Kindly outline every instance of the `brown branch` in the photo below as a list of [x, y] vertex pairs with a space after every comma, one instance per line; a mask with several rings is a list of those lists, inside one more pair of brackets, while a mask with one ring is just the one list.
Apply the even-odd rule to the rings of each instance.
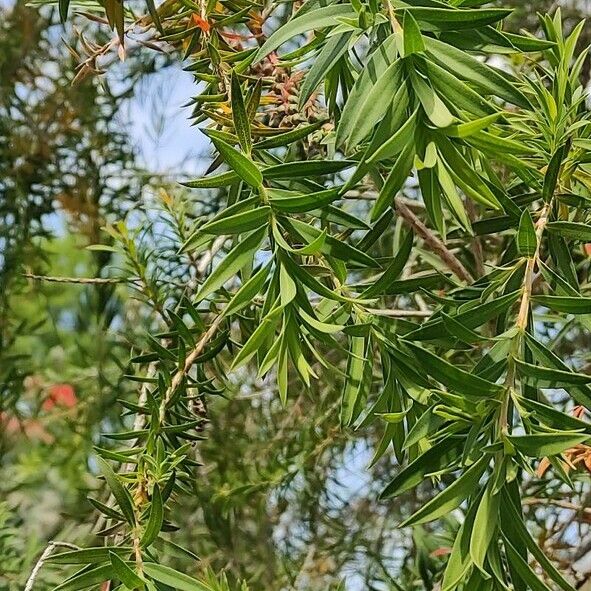
[[223, 320], [223, 314], [218, 315], [191, 352], [186, 358], [184, 365], [174, 375], [170, 386], [166, 391], [160, 404], [159, 415], [161, 425], [164, 421], [166, 409], [172, 397], [179, 387], [183, 380], [190, 370], [196, 359], [203, 351], [205, 347], [217, 331]]
[[415, 215], [405, 203], [396, 198], [394, 201], [394, 209], [414, 232], [423, 239], [427, 247], [433, 252], [438, 255], [451, 271], [460, 279], [471, 284], [474, 280], [469, 272], [457, 258], [435, 234]]

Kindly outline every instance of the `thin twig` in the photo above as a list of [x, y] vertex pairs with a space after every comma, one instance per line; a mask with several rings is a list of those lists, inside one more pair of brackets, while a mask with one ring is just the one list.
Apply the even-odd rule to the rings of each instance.
[[376, 309], [368, 308], [367, 311], [375, 315], [387, 316], [396, 318], [413, 317], [430, 317], [432, 314], [432, 312], [427, 310], [405, 310], [397, 309], [393, 310], [385, 309]]
[[78, 546], [66, 542], [54, 541], [50, 541], [31, 572], [25, 586], [24, 591], [31, 591], [37, 576], [46, 561], [56, 548], [63, 547], [75, 550], [79, 550]]
[[439, 256], [452, 272], [460, 279], [471, 284], [474, 280], [470, 273], [450, 250], [446, 246], [410, 209], [407, 205], [397, 198], [393, 201], [395, 210], [410, 227], [422, 238], [429, 249]]
[[170, 386], [166, 391], [162, 399], [160, 406], [159, 415], [160, 423], [163, 423], [167, 406], [175, 393], [190, 370], [194, 363], [197, 357], [201, 354], [205, 347], [217, 331], [223, 320], [223, 315], [219, 314], [214, 320], [208, 330], [207, 330], [191, 352], [186, 358], [184, 365], [174, 375]]
[[57, 283], [82, 284], [106, 284], [127, 283], [131, 283], [135, 281], [134, 279], [120, 278], [91, 278], [69, 277], [62, 277], [38, 275], [30, 273], [23, 273], [24, 277], [38, 281]]

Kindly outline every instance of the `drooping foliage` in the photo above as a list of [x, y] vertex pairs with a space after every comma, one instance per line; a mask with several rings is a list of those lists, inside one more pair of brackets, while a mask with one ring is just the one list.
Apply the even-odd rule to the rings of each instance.
[[[382, 435], [370, 464], [394, 457], [381, 499], [389, 504], [431, 483], [435, 493], [398, 526], [414, 529], [415, 569], [387, 582], [393, 588], [486, 589], [574, 589], [575, 582], [531, 528], [536, 515], [527, 510], [546, 485], [553, 495], [584, 495], [588, 481], [580, 467], [589, 465], [590, 424], [585, 420], [591, 394], [583, 356], [591, 304], [588, 287], [591, 129], [581, 74], [586, 54], [577, 44], [583, 24], [564, 34], [560, 14], [541, 17], [542, 37], [505, 31], [502, 22], [512, 11], [469, 1], [306, 2], [259, 5], [248, 2], [166, 2], [140, 19], [116, 0], [104, 4], [108, 24], [118, 33], [119, 54], [138, 29], [152, 31], [156, 43], [176, 45], [201, 88], [191, 112], [215, 151], [207, 174], [184, 183], [191, 195], [223, 197], [220, 210], [193, 220], [177, 202], [163, 194], [180, 249], [167, 251], [163, 268], [137, 247], [137, 237], [122, 223], [106, 227], [114, 246], [99, 247], [120, 256], [138, 291], [160, 317], [166, 329], [149, 336], [143, 351], [131, 359], [140, 395], [120, 401], [133, 417], [128, 429], [108, 435], [121, 445], [100, 445], [96, 459], [111, 496], [91, 501], [101, 516], [103, 546], [67, 551], [47, 557], [47, 563], [81, 566], [59, 589], [78, 589], [112, 579], [130, 588], [216, 589], [217, 581], [202, 582], [164, 562], [175, 500], [200, 494], [199, 455], [208, 401], [224, 395], [250, 370], [266, 380], [267, 394], [285, 403], [309, 390], [313, 394], [336, 386], [342, 395], [328, 415], [339, 434], [380, 428]], [[183, 270], [176, 283], [161, 287], [158, 280], [178, 267]], [[77, 5], [59, 2], [62, 16]], [[288, 465], [280, 478], [302, 469]]]

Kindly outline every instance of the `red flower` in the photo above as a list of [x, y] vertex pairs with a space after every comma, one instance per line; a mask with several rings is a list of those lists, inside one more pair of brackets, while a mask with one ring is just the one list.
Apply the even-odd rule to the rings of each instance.
[[49, 388], [48, 394], [42, 405], [43, 410], [51, 410], [55, 405], [71, 408], [77, 404], [77, 397], [74, 388], [69, 384], [55, 384]]

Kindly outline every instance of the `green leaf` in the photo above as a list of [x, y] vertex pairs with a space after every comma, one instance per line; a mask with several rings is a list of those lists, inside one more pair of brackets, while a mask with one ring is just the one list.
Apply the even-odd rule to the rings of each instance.
[[[344, 261], [353, 261], [368, 267], [378, 268], [379, 264], [370, 256], [351, 245], [332, 236], [327, 235], [321, 251], [325, 254]], [[286, 226], [290, 229], [292, 229], [308, 243], [318, 238], [322, 231], [297, 219], [291, 219], [289, 223], [285, 222]]]
[[405, 56], [426, 51], [425, 50], [425, 45], [422, 38], [421, 32], [417, 23], [411, 12], [407, 10], [404, 13], [403, 22], [404, 52]]
[[591, 225], [582, 223], [562, 221], [556, 221], [554, 222], [549, 222], [546, 227], [549, 231], [554, 232], [565, 238], [586, 242], [591, 242]]
[[531, 108], [529, 101], [521, 91], [503, 74], [473, 57], [466, 52], [433, 38], [424, 38], [428, 52], [435, 60], [439, 64], [452, 74], [473, 84], [479, 89], [491, 95], [496, 96], [516, 105], [527, 109]]
[[416, 525], [435, 520], [447, 514], [455, 509], [468, 497], [473, 494], [483, 473], [489, 464], [490, 458], [485, 455], [469, 468], [458, 478], [435, 497], [426, 503], [410, 517], [400, 524], [400, 527], [406, 527], [412, 525]]
[[119, 478], [112, 469], [108, 462], [98, 456], [96, 460], [108, 486], [113, 494], [121, 511], [130, 524], [134, 525], [136, 521], [133, 506], [133, 502], [130, 494], [126, 488], [124, 487]]
[[418, 362], [424, 369], [428, 373], [438, 381], [448, 387], [470, 396], [496, 396], [504, 390], [502, 386], [488, 381], [461, 369], [456, 366], [451, 364], [430, 352], [416, 345], [406, 342], [406, 346], [412, 350]]
[[164, 513], [162, 497], [158, 485], [155, 483], [151, 501], [149, 517], [139, 544], [143, 547], [149, 546], [158, 536], [162, 528], [164, 517]]
[[519, 227], [517, 235], [517, 246], [519, 254], [530, 259], [535, 255], [537, 248], [537, 240], [535, 227], [529, 210], [525, 209], [521, 215]]
[[46, 560], [46, 562], [56, 564], [92, 564], [110, 561], [109, 553], [112, 552], [122, 555], [129, 555], [132, 551], [132, 547], [94, 547], [77, 550], [74, 550], [51, 555]]
[[589, 435], [584, 433], [563, 431], [565, 432], [539, 433], [517, 436], [506, 436], [516, 449], [527, 456], [539, 458], [556, 455], [561, 453], [568, 449], [586, 441], [589, 439]]
[[475, 518], [472, 533], [470, 540], [470, 554], [475, 565], [483, 571], [488, 549], [494, 537], [499, 519], [500, 494], [494, 494], [492, 482], [489, 482], [481, 498]]
[[290, 20], [271, 35], [260, 48], [253, 58], [253, 65], [258, 63], [267, 55], [286, 42], [301, 34], [311, 30], [316, 30], [332, 26], [338, 24], [338, 19], [345, 17], [356, 17], [356, 12], [350, 4], [335, 4], [308, 11]]
[[550, 295], [539, 295], [532, 298], [534, 302], [557, 312], [565, 313], [569, 313], [577, 315], [582, 314], [591, 314], [591, 298], [585, 297], [550, 296]]
[[59, 12], [60, 20], [64, 24], [67, 20], [68, 12], [70, 1], [71, 0], [59, 0], [58, 4], [59, 8]]
[[347, 145], [349, 149], [353, 149], [368, 136], [376, 123], [381, 120], [390, 106], [390, 102], [384, 97], [392, 96], [402, 82], [403, 72], [401, 61], [397, 60], [386, 69], [369, 91], [355, 107], [355, 117], [351, 126], [351, 131], [348, 139], [344, 137], [344, 131], [341, 131], [342, 119], [337, 132], [337, 144], [347, 139]]
[[211, 139], [216, 148], [228, 165], [232, 168], [234, 172], [248, 184], [254, 188], [261, 188], [263, 180], [263, 175], [254, 162], [229, 144], [222, 140], [212, 137]]
[[429, 83], [424, 80], [417, 74], [411, 74], [412, 85], [427, 116], [436, 127], [443, 128], [450, 127], [454, 122], [454, 117], [441, 99], [432, 88]]
[[399, 155], [390, 172], [380, 192], [371, 212], [371, 221], [374, 222], [392, 205], [397, 194], [403, 187], [408, 178], [412, 168], [414, 156], [414, 145], [408, 145]]
[[511, 567], [515, 569], [515, 570], [531, 591], [551, 591], [538, 577], [528, 564], [519, 553], [506, 538], [504, 542], [508, 561]]
[[566, 145], [563, 145], [556, 150], [551, 159], [545, 174], [542, 192], [543, 201], [549, 202], [555, 193], [557, 186], [562, 162], [568, 150]]
[[194, 303], [198, 303], [217, 290], [227, 281], [236, 275], [251, 259], [259, 247], [265, 235], [265, 227], [251, 234], [235, 246], [215, 268], [202, 285], [195, 299]]
[[226, 235], [239, 234], [258, 229], [262, 226], [267, 224], [271, 210], [270, 206], [264, 206], [209, 222], [199, 229], [199, 233], [217, 235]]
[[240, 179], [239, 175], [233, 171], [229, 171], [215, 175], [181, 183], [184, 186], [191, 188], [217, 188], [229, 185]]
[[[246, 154], [250, 154], [252, 147], [252, 143], [250, 126], [250, 122], [247, 114], [241, 87], [238, 77], [234, 69], [231, 75], [231, 103], [232, 113], [235, 131], [242, 149]], [[250, 181], [243, 177], [246, 182]]]
[[571, 385], [582, 385], [591, 383], [591, 375], [576, 373], [572, 371], [565, 371], [531, 364], [516, 358], [514, 361], [520, 375], [526, 378], [528, 382], [543, 388], [556, 388], [567, 387]]
[[110, 552], [110, 560], [115, 576], [129, 589], [143, 589], [145, 585], [145, 581], [138, 576], [121, 558], [114, 553]]
[[340, 302], [347, 303], [357, 302], [357, 299], [344, 296], [332, 290], [325, 286], [292, 260], [289, 256], [281, 256], [280, 254], [279, 259], [287, 268], [290, 275], [317, 294], [328, 299]]
[[370, 341], [369, 339], [362, 337], [351, 337], [351, 348], [347, 364], [347, 377], [342, 398], [341, 419], [341, 423], [346, 426], [352, 424], [359, 414], [361, 409], [360, 405], [365, 401], [368, 392], [371, 386], [372, 366], [373, 358]]
[[507, 535], [511, 534], [511, 540], [513, 544], [518, 542], [527, 548], [542, 567], [549, 577], [564, 591], [576, 591], [564, 578], [549, 560], [544, 552], [537, 544], [530, 534], [521, 516], [516, 509], [512, 500], [504, 489], [501, 493], [503, 500], [503, 510], [501, 513], [501, 525], [503, 532]]
[[[483, 304], [480, 304], [450, 317], [467, 328], [473, 329], [482, 325], [486, 322], [500, 315], [512, 305], [520, 294], [519, 290], [491, 300]], [[405, 335], [405, 339], [417, 341], [426, 340], [434, 340], [448, 335], [443, 318], [436, 318], [424, 324], [417, 329]]]
[[247, 281], [240, 288], [234, 295], [222, 312], [222, 316], [226, 316], [235, 314], [245, 307], [250, 305], [265, 283], [270, 267], [270, 263], [264, 266]]
[[244, 365], [256, 355], [261, 345], [270, 337], [274, 335], [277, 326], [281, 318], [282, 307], [273, 310], [263, 319], [238, 353], [234, 358], [231, 365], [231, 371], [235, 370]]
[[326, 124], [327, 120], [326, 119], [323, 119], [308, 125], [299, 126], [291, 130], [260, 141], [253, 145], [253, 149], [257, 150], [268, 149], [288, 145], [305, 138]]
[[362, 293], [361, 297], [367, 299], [386, 293], [391, 284], [400, 276], [411, 254], [414, 236], [412, 232], [408, 232], [405, 237], [396, 255], [392, 261], [381, 276], [376, 280], [366, 289]]
[[329, 72], [347, 51], [353, 32], [349, 31], [342, 34], [330, 37], [320, 52], [315, 58], [310, 69], [307, 73], [299, 93], [299, 108], [303, 109], [306, 103], [318, 86]]
[[[443, 8], [427, 6], [412, 6], [410, 7], [405, 7], [426, 30], [433, 31], [438, 31], [472, 29], [495, 23], [501, 20], [511, 14], [512, 10], [500, 8], [478, 9], [470, 9], [460, 10], [448, 8]], [[403, 4], [397, 0], [395, 4]]]
[[273, 209], [283, 212], [290, 213], [302, 213], [326, 206], [338, 199], [342, 188], [338, 187], [317, 192], [306, 194], [296, 194], [270, 189], [268, 191], [269, 203]]
[[309, 160], [307, 161], [298, 161], [285, 163], [271, 166], [263, 170], [263, 177], [267, 180], [304, 178], [318, 176], [331, 175], [356, 165], [356, 161], [344, 160]]
[[471, 121], [451, 126], [444, 130], [445, 134], [451, 137], [462, 138], [466, 138], [477, 134], [488, 127], [498, 119], [501, 113], [496, 113]]
[[463, 438], [452, 437], [448, 437], [435, 444], [398, 473], [394, 479], [389, 483], [380, 495], [380, 499], [385, 499], [395, 497], [415, 487], [424, 482], [428, 475], [433, 474], [452, 467], [459, 458], [464, 442]]
[[144, 564], [144, 572], [154, 580], [180, 591], [215, 591], [212, 587], [196, 579], [169, 567], [149, 562]]
[[372, 52], [349, 94], [348, 98], [344, 106], [337, 130], [336, 143], [339, 146], [349, 138], [354, 131], [360, 107], [364, 104], [371, 90], [391, 64], [395, 62], [398, 57], [396, 42], [396, 36], [392, 34]]
[[113, 573], [112, 565], [105, 565], [89, 570], [85, 568], [80, 571], [53, 589], [53, 591], [76, 591], [99, 584], [110, 579]]

